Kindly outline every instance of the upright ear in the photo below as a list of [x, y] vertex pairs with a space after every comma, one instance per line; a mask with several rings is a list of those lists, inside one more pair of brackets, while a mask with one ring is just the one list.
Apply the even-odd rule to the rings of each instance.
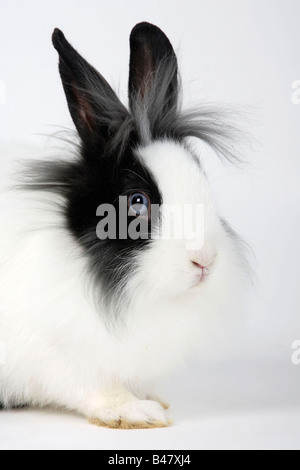
[[[170, 42], [166, 35], [157, 27], [149, 23], [143, 22], [135, 26], [131, 32], [130, 41], [130, 62], [129, 85], [129, 100], [131, 110], [134, 110], [136, 100], [140, 101], [151, 108], [156, 105], [156, 111], [167, 112], [171, 109], [177, 108], [178, 98], [178, 68], [176, 55]], [[150, 109], [149, 112], [154, 111]]]
[[64, 35], [59, 29], [55, 29], [52, 38], [53, 44], [59, 55], [59, 69], [70, 113], [75, 125], [82, 140], [89, 139], [90, 142], [96, 139], [101, 139], [107, 142], [112, 134], [118, 130], [129, 114], [105, 79], [69, 44]]

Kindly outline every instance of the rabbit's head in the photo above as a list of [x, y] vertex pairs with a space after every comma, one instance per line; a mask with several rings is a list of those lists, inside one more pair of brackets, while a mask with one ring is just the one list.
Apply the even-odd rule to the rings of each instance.
[[135, 303], [142, 310], [158, 302], [173, 302], [207, 306], [209, 302], [222, 303], [235, 297], [244, 262], [238, 238], [217, 212], [209, 186], [199, 160], [188, 146], [187, 138], [194, 135], [220, 149], [224, 131], [215, 114], [184, 114], [180, 111], [178, 66], [175, 53], [168, 39], [160, 29], [148, 23], [140, 23], [131, 32], [130, 44], [129, 107], [125, 107], [102, 75], [84, 60], [67, 41], [60, 30], [54, 30], [53, 43], [59, 54], [59, 69], [70, 112], [80, 138], [80, 153], [72, 163], [55, 164], [46, 178], [56, 185], [56, 191], [64, 196], [67, 226], [86, 254], [93, 279], [103, 298], [118, 311], [128, 302]]

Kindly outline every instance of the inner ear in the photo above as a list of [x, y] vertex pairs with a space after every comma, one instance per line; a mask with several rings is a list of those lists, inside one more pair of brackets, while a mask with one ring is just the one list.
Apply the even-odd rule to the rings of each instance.
[[69, 111], [81, 138], [85, 138], [94, 134], [96, 130], [96, 108], [97, 104], [93, 98], [92, 93], [86, 85], [85, 81], [89, 74], [89, 69], [86, 70], [86, 76], [78, 73], [75, 67], [71, 68], [60, 55], [59, 64], [59, 69], [62, 80], [64, 90], [66, 95]]
[[73, 105], [77, 107], [77, 109], [80, 125], [82, 125], [84, 129], [90, 133], [94, 132], [96, 127], [95, 122], [95, 116], [93, 112], [92, 106], [88, 98], [82, 91], [78, 89], [74, 83], [71, 86], [73, 90], [74, 99], [76, 104]]
[[147, 44], [140, 44], [136, 51], [136, 54], [131, 56], [130, 73], [129, 83], [130, 91], [129, 89], [130, 95], [134, 93], [139, 95], [140, 99], [143, 101], [147, 92], [151, 86], [151, 82], [154, 77], [155, 69], [154, 59], [151, 51]]

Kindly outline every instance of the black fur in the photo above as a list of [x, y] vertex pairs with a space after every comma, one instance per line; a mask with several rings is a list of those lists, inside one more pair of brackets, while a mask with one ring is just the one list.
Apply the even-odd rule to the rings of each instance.
[[[171, 71], [167, 86], [162, 88], [164, 95], [160, 97], [160, 109], [157, 109], [158, 115], [155, 119], [163, 119], [166, 113], [173, 109], [176, 111], [178, 104], [178, 72], [177, 59], [171, 43], [164, 33], [158, 28], [146, 22], [136, 25], [133, 29], [130, 36], [130, 61], [129, 84], [129, 97], [130, 109], [134, 114], [136, 100], [145, 101], [152, 88], [155, 81], [163, 79], [162, 74], [169, 70]], [[153, 104], [148, 99], [148, 112]]]
[[[49, 191], [62, 195], [65, 201], [63, 208], [67, 228], [84, 248], [89, 257], [91, 271], [96, 286], [100, 281], [106, 292], [106, 301], [110, 301], [112, 297], [121, 294], [123, 285], [134, 266], [135, 256], [139, 251], [147, 247], [150, 239], [151, 223], [148, 224], [148, 240], [141, 239], [135, 240], [127, 239], [101, 240], [97, 237], [96, 228], [100, 219], [96, 214], [97, 207], [102, 203], [115, 205], [117, 216], [117, 233], [118, 235], [119, 196], [128, 196], [132, 193], [142, 191], [148, 195], [152, 203], [160, 205], [162, 201], [157, 185], [148, 170], [144, 168], [133, 151], [138, 142], [132, 139], [123, 153], [121, 159], [112, 160], [112, 156], [106, 155], [90, 154], [87, 161], [84, 154], [80, 155], [75, 161], [67, 163], [63, 162], [43, 162], [33, 165], [27, 171], [27, 177], [35, 182], [28, 187], [36, 190]], [[128, 217], [128, 225], [134, 218]]]

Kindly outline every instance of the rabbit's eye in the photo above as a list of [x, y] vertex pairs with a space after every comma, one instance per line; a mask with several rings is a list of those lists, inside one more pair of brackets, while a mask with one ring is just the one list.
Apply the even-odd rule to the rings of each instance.
[[128, 201], [128, 209], [129, 209], [128, 213], [130, 216], [139, 217], [145, 217], [149, 218], [150, 216], [150, 202], [149, 198], [146, 194], [142, 193], [134, 193], [129, 196]]

